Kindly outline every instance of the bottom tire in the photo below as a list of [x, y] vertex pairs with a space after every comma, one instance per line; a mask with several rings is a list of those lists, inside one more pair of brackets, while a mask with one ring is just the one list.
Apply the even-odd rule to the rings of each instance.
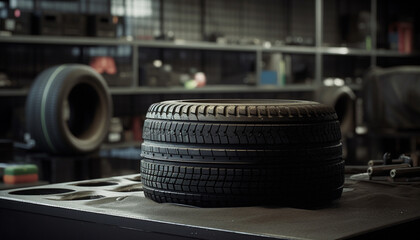
[[288, 167], [276, 165], [253, 165], [211, 164], [183, 163], [156, 161], [149, 159], [143, 159], [141, 166], [142, 178], [145, 196], [157, 202], [167, 202], [205, 207], [219, 207], [261, 205], [283, 205], [310, 208], [319, 207], [329, 203], [334, 200], [340, 198], [343, 187], [344, 161], [338, 158], [320, 166], [292, 166]]

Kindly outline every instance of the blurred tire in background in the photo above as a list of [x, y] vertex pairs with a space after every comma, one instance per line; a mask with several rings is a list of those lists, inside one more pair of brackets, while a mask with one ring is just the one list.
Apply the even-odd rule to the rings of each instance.
[[37, 150], [55, 154], [81, 154], [93, 152], [98, 148], [105, 138], [108, 131], [112, 114], [112, 102], [108, 88], [103, 77], [88, 66], [79, 64], [66, 64], [49, 68], [39, 74], [32, 85], [28, 95], [25, 109], [26, 113], [26, 122], [27, 130], [35, 141]]

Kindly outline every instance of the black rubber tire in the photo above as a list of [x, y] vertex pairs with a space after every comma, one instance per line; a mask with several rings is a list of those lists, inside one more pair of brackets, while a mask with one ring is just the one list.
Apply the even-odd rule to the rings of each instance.
[[110, 119], [112, 115], [112, 102], [107, 85], [103, 77], [88, 66], [79, 64], [66, 64], [49, 68], [39, 74], [32, 85], [27, 98], [25, 110], [27, 130], [36, 143], [36, 149], [42, 151], [55, 154], [83, 154], [95, 151], [103, 141], [109, 129]]
[[295, 100], [280, 100], [272, 99], [268, 100], [262, 99], [247, 100], [233, 99], [226, 99], [222, 100], [214, 99], [204, 99], [202, 100], [185, 100], [167, 101], [153, 104], [150, 106], [146, 117], [150, 119], [175, 120], [207, 121], [216, 122], [250, 122], [248, 123], [262, 122], [266, 124], [270, 122], [285, 123], [313, 122], [337, 121], [337, 116], [333, 108], [315, 102]]
[[280, 146], [276, 149], [269, 149], [265, 146], [261, 146], [252, 148], [238, 145], [224, 146], [222, 148], [216, 145], [203, 145], [199, 146], [195, 145], [190, 146], [186, 145], [168, 145], [160, 143], [145, 141], [142, 145], [142, 157], [157, 160], [188, 163], [220, 163], [224, 164], [239, 163], [246, 164], [267, 163], [296, 164], [322, 164], [325, 162], [342, 157], [342, 145], [338, 144], [329, 146], [315, 146], [303, 148], [295, 145], [286, 147]]
[[276, 165], [242, 165], [190, 164], [186, 165], [145, 159], [142, 162], [142, 179], [144, 187], [145, 196], [159, 202], [171, 202], [206, 207], [261, 205], [283, 205], [303, 207], [315, 207], [323, 205], [340, 196], [343, 183], [344, 161], [331, 161], [331, 163], [318, 166], [313, 166], [292, 165], [288, 166]]
[[186, 100], [182, 101], [170, 101], [154, 104], [149, 108], [143, 131], [142, 157], [141, 170], [145, 196], [157, 202], [168, 202], [207, 207], [242, 206], [260, 204], [274, 204], [312, 207], [326, 204], [340, 197], [344, 181], [344, 163], [342, 159], [342, 152], [340, 127], [337, 116], [332, 108], [314, 102], [279, 100]]
[[243, 124], [233, 123], [217, 123], [197, 122], [175, 121], [164, 121], [152, 119], [146, 119], [144, 125], [143, 139], [148, 140], [177, 143], [200, 144], [248, 144], [256, 145], [267, 144], [272, 145], [287, 144], [322, 143], [335, 141], [341, 136], [340, 131], [337, 131], [337, 126], [340, 127], [339, 121], [306, 124], [300, 123], [288, 123], [272, 124], [268, 127], [264, 124], [253, 124], [247, 123]]

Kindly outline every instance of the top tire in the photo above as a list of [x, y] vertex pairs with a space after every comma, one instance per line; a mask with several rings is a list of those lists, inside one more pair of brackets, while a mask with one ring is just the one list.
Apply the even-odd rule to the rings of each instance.
[[284, 100], [198, 100], [183, 100], [179, 101], [167, 101], [151, 105], [144, 124], [143, 139], [162, 142], [183, 143], [227, 144], [265, 144], [272, 145], [298, 143], [319, 143], [339, 141], [341, 137], [341, 132], [337, 130], [339, 126], [336, 114], [333, 109], [315, 102]]
[[79, 64], [65, 64], [47, 69], [37, 76], [30, 90], [28, 95], [25, 109], [27, 130], [36, 143], [36, 148], [41, 151], [56, 154], [83, 154], [95, 151], [103, 141], [108, 131], [112, 114], [112, 102], [107, 85], [103, 77], [88, 66]]
[[333, 108], [314, 102], [309, 101], [289, 100], [262, 100], [258, 99], [250, 100], [228, 99], [225, 100], [211, 99], [205, 100], [189, 100], [167, 101], [151, 105], [146, 117], [150, 119], [183, 120], [216, 121], [239, 122], [280, 122], [284, 123], [291, 122], [304, 122], [308, 121], [313, 122], [331, 120], [337, 120], [337, 116]]

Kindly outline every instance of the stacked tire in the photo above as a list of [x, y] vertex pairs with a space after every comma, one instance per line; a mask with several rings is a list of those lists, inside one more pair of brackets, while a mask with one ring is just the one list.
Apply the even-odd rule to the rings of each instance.
[[273, 205], [307, 207], [318, 207], [332, 202], [341, 197], [344, 181], [344, 162], [342, 158], [342, 151], [340, 127], [335, 111], [330, 107], [315, 102], [288, 100], [181, 100], [161, 102], [151, 105], [146, 116], [143, 132], [142, 156], [141, 169], [145, 197], [161, 203], [165, 202], [206, 207], [217, 207], [263, 205]]

